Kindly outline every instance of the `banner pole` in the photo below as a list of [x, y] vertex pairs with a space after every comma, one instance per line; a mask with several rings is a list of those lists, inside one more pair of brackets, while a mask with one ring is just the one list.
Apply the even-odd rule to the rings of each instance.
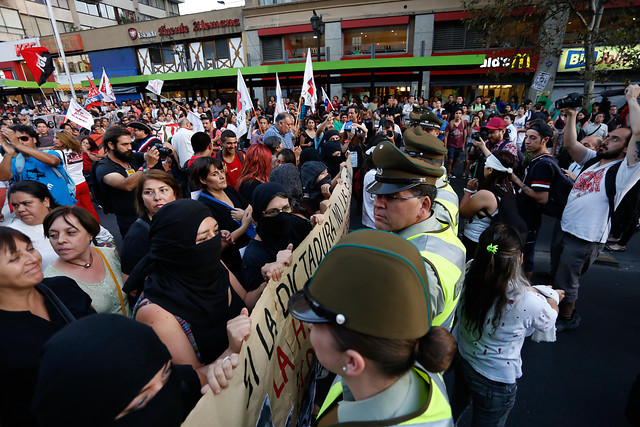
[[74, 86], [69, 70], [64, 51], [61, 41], [59, 33], [57, 28], [56, 21], [53, 10], [50, 0], [45, 0], [49, 14], [54, 34], [60, 57], [62, 59], [65, 71], [66, 74], [69, 80], [69, 85], [72, 96], [76, 101], [77, 99]]

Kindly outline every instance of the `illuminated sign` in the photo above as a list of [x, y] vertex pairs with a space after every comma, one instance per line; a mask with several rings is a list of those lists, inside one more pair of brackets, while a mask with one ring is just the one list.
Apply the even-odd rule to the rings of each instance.
[[494, 57], [490, 56], [486, 56], [484, 62], [479, 68], [494, 68], [517, 69], [527, 69], [531, 68], [531, 56], [527, 53], [518, 53], [512, 56], [500, 56]]
[[[631, 65], [626, 63], [625, 59], [620, 51], [619, 47], [607, 46], [595, 48], [595, 70], [631, 69]], [[569, 48], [563, 49], [558, 68], [558, 72], [574, 72], [584, 70], [585, 66], [585, 57], [584, 48]], [[634, 49], [640, 54], [639, 45]]]

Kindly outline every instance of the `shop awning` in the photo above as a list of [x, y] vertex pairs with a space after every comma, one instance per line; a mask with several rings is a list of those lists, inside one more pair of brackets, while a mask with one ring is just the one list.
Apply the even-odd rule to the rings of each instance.
[[[39, 87], [36, 81], [27, 81], [4, 79], [0, 79], [0, 88], [13, 88], [38, 89]], [[69, 90], [69, 85], [65, 85], [59, 84], [55, 82], [45, 82], [40, 88], [46, 89]], [[73, 89], [79, 90], [83, 90], [83, 86], [79, 84], [75, 84]]]
[[[469, 68], [475, 68], [482, 64], [485, 58], [485, 54], [474, 54], [470, 55], [449, 55], [422, 57], [404, 57], [363, 59], [313, 62], [314, 73], [323, 74], [334, 74], [360, 72], [421, 71]], [[110, 79], [111, 85], [126, 85], [146, 83], [150, 80], [160, 79], [166, 82], [180, 80], [220, 78], [236, 77], [237, 73], [235, 68], [196, 71], [180, 72], [165, 74], [142, 75], [114, 78]], [[276, 72], [282, 75], [290, 73], [302, 74], [304, 72], [305, 62], [298, 63], [266, 65], [240, 68], [243, 76], [257, 78], [274, 76]], [[82, 81], [83, 86], [89, 86], [88, 81]], [[99, 79], [93, 81], [98, 85]]]

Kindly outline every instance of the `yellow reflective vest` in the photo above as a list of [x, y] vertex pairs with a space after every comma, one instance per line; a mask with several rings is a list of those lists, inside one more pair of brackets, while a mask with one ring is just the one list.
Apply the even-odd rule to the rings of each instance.
[[[414, 369], [418, 374], [429, 386], [429, 395], [425, 403], [426, 409], [421, 413], [409, 415], [409, 419], [403, 420], [408, 417], [399, 417], [395, 419], [389, 420], [389, 426], [412, 426], [419, 427], [423, 426], [436, 427], [453, 427], [452, 412], [448, 401], [446, 389], [444, 382], [440, 374], [431, 373], [418, 366], [414, 366]], [[340, 400], [343, 390], [341, 381], [337, 381], [330, 389], [317, 417], [320, 426], [331, 425], [322, 422], [323, 416], [327, 414], [328, 410], [333, 409], [336, 403]], [[376, 421], [374, 425], [381, 425], [381, 421]], [[364, 425], [366, 419], [360, 422]]]

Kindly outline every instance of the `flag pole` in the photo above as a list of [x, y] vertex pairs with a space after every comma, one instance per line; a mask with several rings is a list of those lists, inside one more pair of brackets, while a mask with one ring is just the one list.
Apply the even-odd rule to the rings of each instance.
[[300, 99], [297, 113], [296, 128], [297, 129], [299, 124], [301, 112], [301, 108], [303, 97], [301, 92]]
[[71, 94], [73, 98], [77, 100], [74, 86], [69, 70], [66, 58], [57, 27], [52, 6], [50, 0], [45, 0], [49, 14], [54, 34], [60, 57], [62, 59], [66, 75], [69, 80], [69, 85]]
[[263, 138], [264, 138], [264, 132], [261, 128], [260, 126], [259, 119], [256, 114], [255, 112], [255, 108], [253, 108], [251, 109], [252, 115], [255, 119], [256, 118], [258, 126], [258, 128], [260, 131]]

